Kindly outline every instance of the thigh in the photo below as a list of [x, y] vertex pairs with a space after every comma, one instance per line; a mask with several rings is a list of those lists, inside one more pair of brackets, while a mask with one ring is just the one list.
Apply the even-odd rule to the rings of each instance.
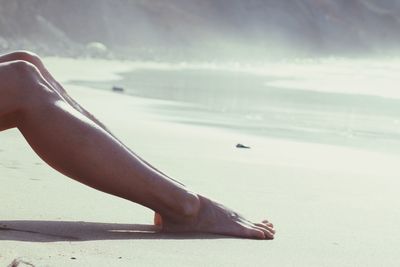
[[0, 131], [15, 127], [16, 123], [17, 112], [19, 105], [20, 94], [19, 81], [17, 70], [14, 65], [9, 62], [0, 63]]
[[18, 126], [19, 117], [18, 113], [10, 113], [0, 116], [0, 132], [9, 129], [14, 128]]
[[18, 101], [18, 91], [20, 90], [18, 85], [19, 81], [18, 80], [17, 69], [10, 61], [5, 63], [0, 63], [0, 116], [1, 116], [10, 112], [16, 101]]
[[1, 121], [6, 121], [5, 116], [16, 111], [22, 107], [32, 102], [40, 96], [42, 90], [39, 88], [42, 83], [40, 79], [40, 75], [35, 67], [30, 63], [23, 61], [10, 61], [12, 62], [0, 63], [0, 117]]

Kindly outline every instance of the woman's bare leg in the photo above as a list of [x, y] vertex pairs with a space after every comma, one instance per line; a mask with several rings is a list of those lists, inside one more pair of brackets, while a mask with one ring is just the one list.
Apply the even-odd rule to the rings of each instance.
[[163, 222], [163, 229], [167, 231], [186, 231], [214, 233], [253, 238], [273, 238], [274, 231], [271, 224], [265, 222], [258, 224], [253, 224], [226, 208], [188, 190], [184, 187], [158, 172], [149, 166], [124, 146], [104, 129], [66, 103], [44, 78], [35, 66], [25, 61], [14, 61], [0, 64], [0, 125], [15, 126], [19, 129], [33, 149], [51, 166], [70, 177], [99, 190], [133, 201], [148, 207], [161, 214]]

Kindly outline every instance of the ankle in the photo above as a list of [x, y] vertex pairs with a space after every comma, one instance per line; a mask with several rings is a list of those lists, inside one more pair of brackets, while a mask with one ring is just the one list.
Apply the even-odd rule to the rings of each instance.
[[197, 217], [198, 213], [200, 209], [200, 199], [198, 195], [194, 193], [190, 192], [188, 192], [184, 199], [181, 203], [180, 210], [181, 208], [181, 216], [182, 214], [184, 220], [189, 220], [194, 218]]

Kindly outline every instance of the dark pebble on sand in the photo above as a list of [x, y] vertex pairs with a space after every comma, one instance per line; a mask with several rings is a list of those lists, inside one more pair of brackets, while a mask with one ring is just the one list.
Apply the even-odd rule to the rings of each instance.
[[244, 145], [240, 143], [239, 142], [236, 146], [236, 148], [240, 148], [249, 149], [252, 147]]
[[117, 86], [113, 86], [112, 89], [112, 91], [117, 92], [124, 92], [124, 88], [122, 87]]

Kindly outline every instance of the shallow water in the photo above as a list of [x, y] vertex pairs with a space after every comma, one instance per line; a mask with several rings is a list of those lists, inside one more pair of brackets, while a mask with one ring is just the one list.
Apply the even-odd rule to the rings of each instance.
[[163, 115], [165, 119], [185, 123], [227, 128], [233, 130], [262, 136], [336, 145], [348, 146], [384, 152], [400, 153], [400, 78], [397, 74], [400, 69], [400, 60], [361, 60], [327, 59], [312, 61], [273, 63], [261, 65], [245, 65], [237, 63], [225, 64], [197, 64], [133, 63], [132, 71], [121, 74], [122, 80], [115, 82], [89, 83], [93, 87], [109, 91], [113, 85], [122, 86], [128, 95], [166, 100], [165, 104], [158, 104], [151, 109]]

